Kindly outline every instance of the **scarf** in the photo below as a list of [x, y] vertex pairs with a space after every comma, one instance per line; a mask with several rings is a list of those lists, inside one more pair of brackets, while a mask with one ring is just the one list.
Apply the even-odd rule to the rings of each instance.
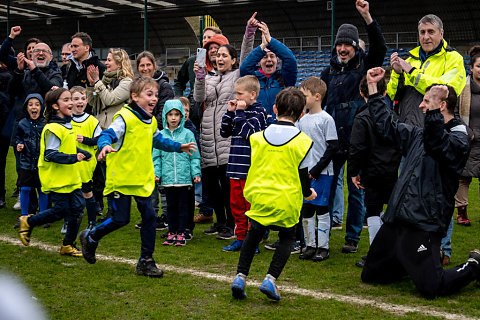
[[115, 79], [119, 79], [123, 74], [122, 70], [118, 69], [117, 70], [111, 71], [105, 71], [102, 78], [102, 81], [105, 85], [106, 86], [112, 83]]

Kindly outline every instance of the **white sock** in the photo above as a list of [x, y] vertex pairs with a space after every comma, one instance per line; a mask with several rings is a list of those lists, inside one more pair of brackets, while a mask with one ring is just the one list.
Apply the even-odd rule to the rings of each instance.
[[329, 248], [329, 243], [330, 221], [330, 216], [329, 212], [319, 216], [317, 216], [318, 223], [317, 221], [318, 226], [317, 230], [318, 244], [318, 248], [322, 248], [327, 249]]
[[303, 217], [302, 222], [304, 233], [306, 240], [306, 245], [310, 247], [315, 247], [315, 217], [313, 216], [309, 218], [304, 218]]
[[372, 216], [367, 218], [367, 222], [369, 235], [370, 246], [383, 223], [380, 217], [381, 216]]

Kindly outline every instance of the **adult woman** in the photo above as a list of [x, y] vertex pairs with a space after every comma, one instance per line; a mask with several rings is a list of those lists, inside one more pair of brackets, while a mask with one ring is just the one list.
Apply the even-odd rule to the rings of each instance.
[[455, 197], [455, 206], [458, 210], [457, 219], [457, 224], [466, 226], [470, 226], [470, 221], [467, 216], [468, 194], [468, 189], [473, 177], [480, 178], [480, 46], [475, 46], [470, 49], [470, 62], [471, 74], [467, 78], [467, 83], [459, 97], [459, 115], [464, 122], [473, 132], [473, 136], [471, 142], [471, 149], [469, 157], [459, 180], [459, 187]]
[[[218, 234], [216, 238], [225, 239], [230, 239], [234, 237], [233, 231], [234, 223], [230, 208], [230, 187], [229, 180], [226, 176], [226, 168], [228, 160], [230, 145], [230, 138], [223, 138], [220, 134], [221, 120], [227, 109], [228, 102], [235, 98], [234, 83], [239, 77], [237, 51], [230, 45], [226, 44], [219, 47], [217, 53], [216, 60], [217, 72], [212, 74], [206, 74], [205, 68], [199, 68], [195, 62], [194, 69], [196, 76], [193, 96], [196, 102], [201, 103], [205, 102], [205, 108], [200, 128], [200, 145], [202, 160], [202, 178], [207, 187], [210, 205], [215, 211], [217, 221], [211, 228], [203, 231], [207, 234]], [[215, 35], [211, 40], [222, 35]]]
[[162, 112], [165, 101], [173, 98], [174, 94], [173, 90], [169, 83], [169, 79], [166, 73], [156, 67], [156, 61], [154, 56], [151, 52], [147, 51], [142, 51], [138, 56], [136, 62], [137, 70], [142, 77], [150, 77], [154, 79], [159, 85], [158, 96], [158, 100], [157, 104], [154, 109], [153, 114], [157, 119], [158, 126], [161, 131], [163, 128]]
[[100, 82], [98, 68], [92, 65], [87, 68], [87, 77], [89, 84], [87, 87], [87, 94], [88, 102], [92, 107], [93, 115], [97, 118], [102, 129], [106, 129], [112, 122], [114, 114], [122, 108], [125, 103], [129, 100], [130, 94], [130, 88], [134, 75], [128, 55], [123, 49], [114, 49], [110, 48], [105, 64], [107, 68], [103, 75], [103, 77]]

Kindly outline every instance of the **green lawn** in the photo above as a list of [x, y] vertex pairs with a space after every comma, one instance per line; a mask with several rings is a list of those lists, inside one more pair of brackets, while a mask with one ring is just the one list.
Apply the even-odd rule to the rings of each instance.
[[[383, 309], [351, 303], [340, 302], [335, 299], [323, 300], [282, 291], [282, 286], [296, 287], [390, 304], [396, 304], [480, 318], [480, 292], [478, 283], [471, 284], [455, 295], [430, 301], [422, 298], [409, 280], [387, 286], [363, 284], [360, 280], [361, 270], [354, 265], [368, 251], [368, 233], [364, 230], [357, 254], [340, 254], [344, 241], [345, 230], [334, 230], [330, 241], [331, 251], [329, 260], [319, 263], [299, 260], [297, 255], [291, 257], [278, 283], [282, 297], [280, 303], [271, 302], [254, 286], [247, 286], [248, 298], [244, 301], [236, 301], [231, 298], [229, 283], [167, 270], [163, 279], [153, 279], [134, 276], [135, 265], [116, 262], [99, 261], [94, 265], [87, 264], [84, 260], [67, 257], [35, 247], [18, 246], [0, 241], [0, 267], [16, 275], [25, 282], [52, 319], [158, 319], [162, 318], [207, 319], [255, 318], [262, 319], [342, 319], [391, 319], [400, 317]], [[198, 225], [194, 232], [194, 239], [185, 247], [164, 247], [159, 236], [154, 257], [159, 264], [207, 272], [233, 278], [239, 254], [223, 252], [219, 249], [227, 243], [201, 233], [208, 225]], [[452, 266], [463, 263], [472, 248], [480, 248], [480, 213], [478, 209], [478, 180], [472, 184], [470, 197], [469, 216], [473, 222], [470, 228], [454, 225]], [[97, 252], [101, 254], [138, 260], [140, 248], [139, 232], [133, 225], [140, 220], [138, 212], [133, 204], [131, 224], [103, 238]], [[15, 238], [16, 233], [13, 227], [18, 212], [12, 210], [14, 199], [9, 197], [13, 189], [15, 176], [13, 154], [9, 154], [7, 168], [7, 198], [8, 208], [0, 210], [0, 236]], [[62, 222], [56, 222], [48, 229], [36, 228], [32, 235], [32, 244], [40, 242], [60, 247], [62, 236], [60, 232]], [[264, 277], [273, 253], [262, 248], [262, 253], [254, 259], [249, 279], [261, 281]], [[403, 318], [412, 319], [424, 319], [437, 318], [416, 313], [409, 313]]]

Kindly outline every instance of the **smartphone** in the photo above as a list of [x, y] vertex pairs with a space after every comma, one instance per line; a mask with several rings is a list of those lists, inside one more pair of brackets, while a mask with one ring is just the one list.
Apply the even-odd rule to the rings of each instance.
[[206, 49], [201, 48], [197, 48], [197, 52], [196, 59], [197, 65], [200, 67], [205, 67], [206, 55]]

